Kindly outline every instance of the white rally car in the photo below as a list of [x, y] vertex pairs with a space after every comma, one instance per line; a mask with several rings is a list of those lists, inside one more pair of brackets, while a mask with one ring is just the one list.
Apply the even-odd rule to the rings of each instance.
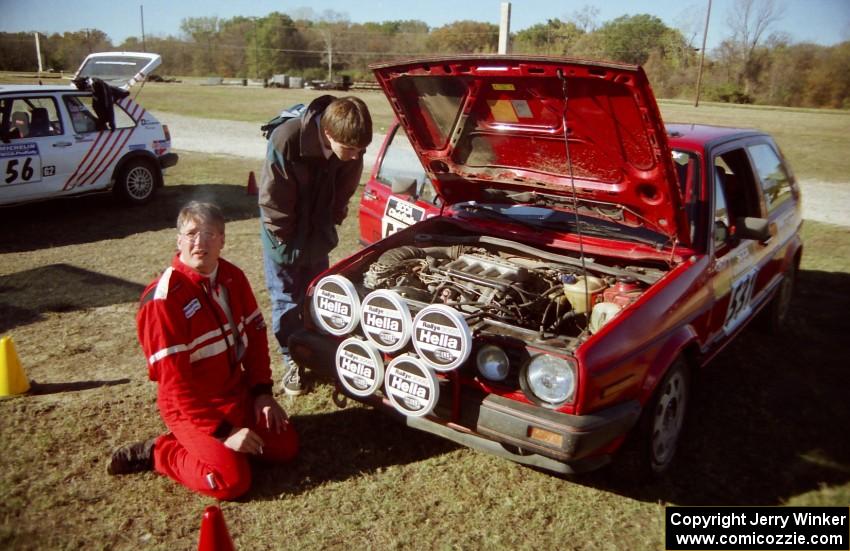
[[161, 56], [152, 53], [115, 52], [92, 54], [85, 59], [70, 86], [0, 85], [0, 206], [66, 196], [111, 190], [121, 199], [132, 204], [146, 203], [163, 183], [163, 170], [177, 163], [178, 157], [172, 151], [169, 129], [128, 96], [130, 86], [145, 79], [161, 62]]

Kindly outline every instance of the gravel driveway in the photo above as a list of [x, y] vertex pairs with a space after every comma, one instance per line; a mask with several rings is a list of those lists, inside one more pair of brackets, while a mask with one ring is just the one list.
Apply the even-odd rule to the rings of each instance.
[[[171, 132], [173, 147], [178, 150], [238, 156], [256, 159], [264, 159], [266, 150], [266, 142], [259, 129], [260, 124], [244, 122], [190, 117], [169, 113], [153, 113], [157, 118], [167, 124]], [[826, 182], [807, 180], [801, 180], [800, 184], [803, 192], [803, 215], [806, 219], [850, 227], [850, 182]], [[373, 163], [383, 140], [383, 135], [375, 134], [372, 142], [364, 155], [365, 164], [368, 171]]]

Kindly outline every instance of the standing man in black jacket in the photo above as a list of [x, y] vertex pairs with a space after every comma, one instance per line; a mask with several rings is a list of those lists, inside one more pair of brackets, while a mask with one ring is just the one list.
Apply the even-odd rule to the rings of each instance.
[[328, 253], [339, 243], [335, 225], [340, 225], [348, 214], [348, 202], [358, 186], [363, 168], [362, 155], [372, 138], [372, 123], [370, 114], [364, 102], [356, 97], [337, 98], [326, 94], [313, 100], [301, 117], [288, 120], [276, 128], [271, 135], [260, 181], [259, 198], [265, 276], [272, 304], [272, 329], [278, 341], [284, 364], [283, 390], [290, 396], [303, 393], [302, 374], [288, 353], [288, 338], [301, 327], [301, 308], [308, 284], [317, 275], [329, 267]]

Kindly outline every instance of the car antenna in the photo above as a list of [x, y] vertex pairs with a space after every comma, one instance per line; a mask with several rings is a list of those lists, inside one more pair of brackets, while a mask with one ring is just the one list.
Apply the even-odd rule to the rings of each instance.
[[589, 308], [590, 301], [587, 274], [586, 262], [583, 247], [583, 238], [579, 216], [578, 212], [579, 210], [574, 174], [569, 145], [567, 118], [567, 109], [568, 103], [567, 84], [566, 79], [561, 68], [556, 69], [557, 77], [561, 80], [564, 103], [562, 113], [562, 121], [565, 144], [565, 151], [573, 202], [574, 212], [576, 223], [576, 230], [578, 237], [580, 258], [581, 262], [584, 279], [585, 311]]
[[133, 101], [135, 102], [143, 87], [147, 80], [147, 78], [146, 77], [141, 80], [141, 82], [140, 86], [136, 93], [133, 97]]

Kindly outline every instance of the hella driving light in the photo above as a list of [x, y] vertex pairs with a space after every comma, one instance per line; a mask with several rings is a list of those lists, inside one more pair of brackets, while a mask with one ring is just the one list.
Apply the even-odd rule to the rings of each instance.
[[340, 336], [352, 332], [359, 322], [360, 306], [359, 296], [352, 282], [340, 275], [334, 274], [323, 278], [316, 284], [313, 295], [311, 312], [314, 320], [318, 326], [331, 335]]
[[398, 294], [393, 291], [383, 289], [374, 291], [365, 297], [361, 306], [361, 327], [366, 338], [380, 350], [388, 353], [395, 352], [403, 348], [409, 342], [412, 326], [412, 320], [407, 304]]
[[438, 371], [445, 372], [459, 367], [471, 355], [472, 333], [461, 313], [447, 305], [438, 304], [428, 306], [419, 311], [413, 322], [412, 342], [416, 351], [426, 365]]
[[336, 351], [335, 364], [339, 380], [346, 389], [356, 396], [366, 397], [374, 393], [383, 382], [384, 374], [384, 368], [382, 356], [374, 346], [355, 337], [350, 337], [342, 342]]
[[476, 364], [479, 372], [484, 378], [494, 381], [502, 381], [508, 376], [509, 370], [509, 361], [505, 352], [500, 348], [494, 345], [484, 345], [478, 352], [476, 358]]
[[573, 365], [565, 359], [546, 355], [538, 355], [533, 357], [525, 369], [523, 379], [524, 385], [537, 399], [550, 405], [559, 405], [572, 398], [576, 383], [576, 378]]

